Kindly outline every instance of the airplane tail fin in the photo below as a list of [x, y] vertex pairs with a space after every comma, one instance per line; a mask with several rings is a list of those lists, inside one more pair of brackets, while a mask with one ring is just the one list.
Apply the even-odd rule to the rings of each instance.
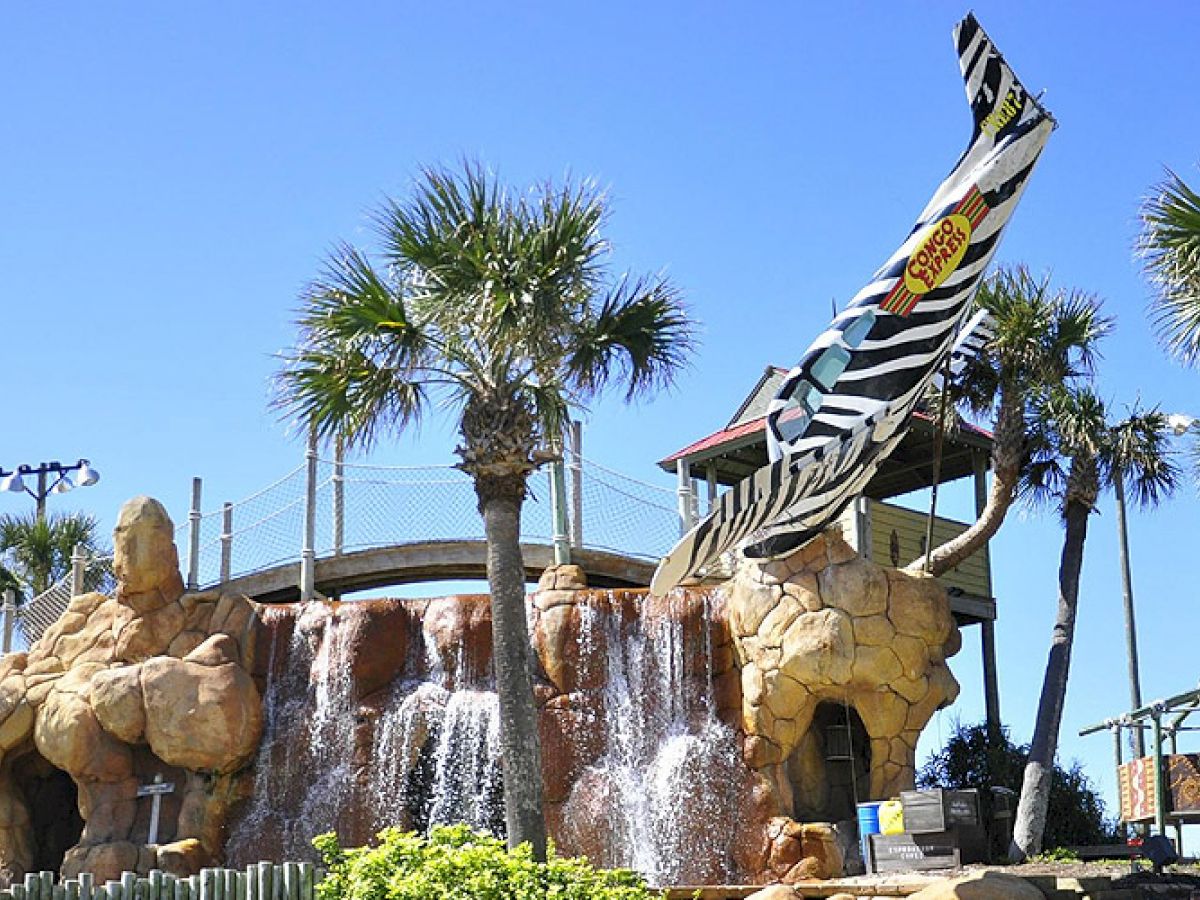
[[1054, 119], [1023, 86], [972, 14], [968, 14], [955, 28], [954, 37], [968, 101], [972, 108], [974, 123], [972, 143], [982, 138], [996, 144], [1003, 137], [1044, 118]]

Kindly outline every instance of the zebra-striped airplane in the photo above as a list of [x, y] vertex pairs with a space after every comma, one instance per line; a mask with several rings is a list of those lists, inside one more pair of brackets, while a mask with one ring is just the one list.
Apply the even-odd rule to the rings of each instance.
[[972, 316], [973, 297], [1055, 122], [1053, 118], [1022, 85], [971, 14], [953, 32], [973, 118], [971, 143], [947, 179], [942, 182], [905, 241], [819, 337], [790, 372], [767, 412], [769, 464], [725, 493], [712, 513], [684, 536], [659, 565], [650, 588], [660, 595], [701, 570], [722, 554], [737, 547], [749, 558], [768, 558], [789, 552], [819, 534], [863, 488], [906, 433], [913, 409], [951, 353], [951, 370], [959, 367], [987, 333], [987, 316]]

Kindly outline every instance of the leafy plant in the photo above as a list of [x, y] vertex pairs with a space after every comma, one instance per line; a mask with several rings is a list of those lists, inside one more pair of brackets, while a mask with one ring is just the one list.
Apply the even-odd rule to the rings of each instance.
[[1080, 861], [1079, 855], [1075, 852], [1065, 847], [1055, 847], [1052, 849], [1044, 851], [1030, 858], [1030, 862], [1045, 863], [1076, 863]]
[[460, 900], [646, 900], [660, 895], [649, 890], [636, 872], [593, 868], [584, 858], [557, 857], [551, 846], [546, 863], [534, 862], [529, 843], [508, 851], [503, 841], [487, 834], [475, 832], [465, 825], [434, 827], [428, 837], [394, 828], [381, 830], [377, 845], [343, 849], [334, 833], [327, 833], [313, 840], [329, 872], [316, 888], [317, 900], [426, 900], [433, 897]]
[[[979, 791], [981, 816], [989, 831], [993, 858], [1002, 859], [1008, 850], [1005, 833], [994, 827], [995, 799], [991, 788], [1002, 788], [1019, 793], [1029, 752], [1028, 745], [1014, 745], [1005, 729], [991, 741], [985, 724], [965, 725], [959, 721], [944, 747], [929, 757], [918, 773], [917, 782], [921, 788], [974, 789]], [[1105, 804], [1076, 760], [1068, 768], [1056, 762], [1052, 777], [1044, 839], [1046, 847], [1084, 846], [1117, 842], [1116, 823], [1106, 817]], [[1015, 795], [1011, 805], [1015, 816]]]

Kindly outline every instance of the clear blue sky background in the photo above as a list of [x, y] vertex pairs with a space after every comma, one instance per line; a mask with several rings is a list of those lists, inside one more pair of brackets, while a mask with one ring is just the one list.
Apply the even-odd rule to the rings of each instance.
[[[160, 497], [182, 521], [192, 475], [204, 475], [209, 502], [243, 497], [297, 464], [303, 449], [266, 408], [275, 353], [292, 342], [295, 298], [335, 240], [369, 243], [367, 212], [386, 195], [404, 196], [418, 166], [476, 156], [517, 185], [568, 173], [594, 177], [611, 192], [616, 268], [667, 271], [682, 288], [703, 328], [703, 348], [672, 394], [635, 408], [598, 403], [587, 422], [587, 455], [611, 467], [671, 487], [652, 462], [724, 423], [767, 363], [790, 365], [828, 319], [831, 300], [845, 302], [896, 244], [963, 147], [970, 123], [949, 32], [966, 7], [955, 3], [738, 4], [115, 3], [7, 7], [0, 64], [5, 134], [0, 144], [3, 402], [0, 465], [88, 456], [104, 475], [99, 486], [51, 501], [55, 509], [84, 508], [109, 529], [122, 500], [141, 492]], [[1200, 414], [1199, 373], [1183, 371], [1160, 353], [1145, 317], [1147, 290], [1132, 252], [1139, 202], [1167, 166], [1200, 181], [1200, 121], [1196, 106], [1200, 9], [1191, 3], [979, 4], [975, 11], [1031, 90], [1041, 89], [1060, 122], [999, 254], [1101, 295], [1120, 326], [1106, 348], [1100, 387], [1117, 406], [1135, 400]], [[1195, 486], [1166, 508], [1131, 519], [1147, 698], [1196, 685]], [[1052, 621], [1060, 531], [1055, 516], [1014, 516], [994, 545], [1003, 710], [1015, 738], [1028, 740]], [[1107, 500], [1092, 521], [1063, 745], [1112, 796], [1109, 739], [1075, 737], [1079, 728], [1123, 709], [1127, 695], [1112, 507]], [[971, 633], [954, 667], [965, 689], [957, 707], [931, 724], [929, 745], [950, 729], [950, 717], [982, 718], [977, 637]], [[435, 422], [419, 436], [381, 448], [378, 462], [447, 462], [451, 435]], [[0, 494], [0, 513], [26, 509], [28, 498]]]

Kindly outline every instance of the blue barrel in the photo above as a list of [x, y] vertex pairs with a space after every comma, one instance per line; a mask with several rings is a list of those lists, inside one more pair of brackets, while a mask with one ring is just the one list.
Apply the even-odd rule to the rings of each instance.
[[860, 849], [864, 865], [870, 873], [869, 834], [880, 834], [879, 809], [882, 801], [862, 803], [857, 805], [857, 817], [860, 839]]

